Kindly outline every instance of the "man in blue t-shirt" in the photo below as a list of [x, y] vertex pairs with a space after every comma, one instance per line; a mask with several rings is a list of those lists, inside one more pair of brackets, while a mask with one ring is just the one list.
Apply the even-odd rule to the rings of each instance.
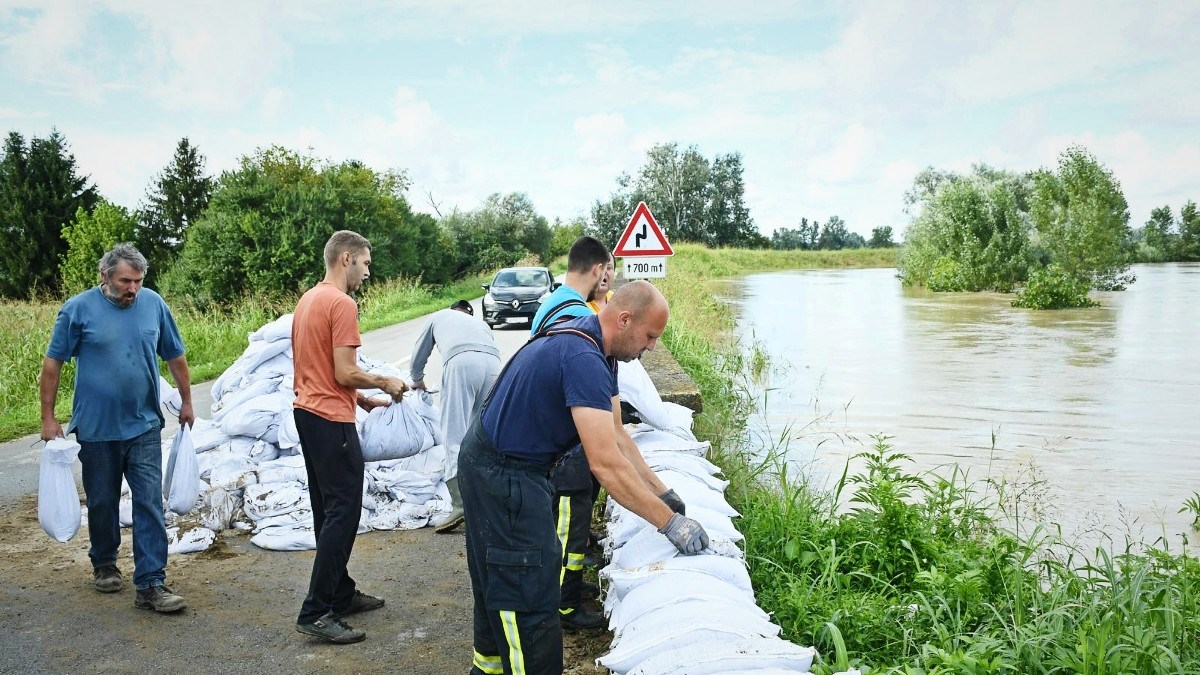
[[601, 313], [557, 324], [530, 341], [510, 360], [462, 443], [459, 466], [459, 484], [464, 504], [468, 564], [474, 599], [474, 655], [471, 673], [562, 673], [562, 625], [558, 613], [561, 548], [552, 519], [552, 487], [548, 474], [563, 454], [581, 442], [593, 473], [616, 501], [657, 527], [682, 554], [696, 554], [708, 546], [708, 539], [702, 525], [673, 510], [660, 496], [669, 492], [646, 464], [637, 447], [620, 424], [615, 362], [629, 361], [654, 348], [667, 323], [669, 312], [665, 297], [647, 281], [635, 281], [618, 290]]
[[[187, 607], [184, 599], [165, 586], [167, 543], [162, 497], [161, 436], [163, 418], [159, 408], [158, 357], [166, 361], [181, 396], [180, 427], [194, 423], [188, 367], [181, 338], [169, 308], [155, 291], [141, 288], [148, 264], [145, 257], [130, 244], [118, 244], [99, 261], [100, 285], [69, 298], [60, 309], [39, 377], [43, 441], [73, 433], [81, 447], [79, 455], [86, 498], [94, 588], [103, 593], [119, 592], [125, 586], [116, 563], [120, 539], [119, 505], [122, 475], [129, 484], [133, 502], [133, 526], [135, 607], [174, 613]], [[77, 364], [70, 422], [65, 432], [54, 414], [63, 363], [73, 358]]]

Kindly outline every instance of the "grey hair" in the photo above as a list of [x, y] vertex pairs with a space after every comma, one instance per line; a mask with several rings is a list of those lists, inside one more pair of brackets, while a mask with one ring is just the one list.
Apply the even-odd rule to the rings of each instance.
[[100, 260], [98, 266], [101, 277], [107, 279], [120, 262], [124, 261], [136, 271], [144, 274], [148, 268], [147, 258], [130, 243], [119, 243], [103, 255]]

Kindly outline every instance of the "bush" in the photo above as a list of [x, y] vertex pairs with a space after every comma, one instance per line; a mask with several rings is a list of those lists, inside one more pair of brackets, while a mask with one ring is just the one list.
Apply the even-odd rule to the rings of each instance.
[[[137, 223], [136, 218], [123, 207], [102, 201], [90, 214], [82, 208], [78, 209], [72, 222], [63, 229], [62, 236], [69, 246], [61, 261], [60, 270], [63, 294], [70, 296], [96, 285], [98, 281], [98, 264], [102, 255], [118, 243], [133, 241]], [[156, 261], [150, 260], [150, 265], [154, 265]]]
[[1088, 296], [1092, 281], [1074, 276], [1057, 264], [1053, 264], [1047, 267], [1035, 270], [1024, 287], [1013, 301], [1012, 306], [1033, 309], [1052, 309], [1093, 307], [1099, 304]]
[[323, 165], [316, 160], [276, 146], [242, 158], [240, 169], [222, 174], [205, 215], [187, 230], [187, 240], [178, 263], [163, 283], [172, 293], [192, 296], [200, 303], [227, 303], [251, 293], [259, 296], [281, 297], [305, 290], [324, 276], [322, 249], [329, 236], [337, 230], [355, 230], [372, 243], [372, 276], [380, 280], [403, 277], [420, 278], [427, 283], [440, 284], [450, 280], [454, 254], [453, 243], [430, 216], [413, 213], [403, 195], [408, 180], [398, 172], [378, 173], [354, 161]]

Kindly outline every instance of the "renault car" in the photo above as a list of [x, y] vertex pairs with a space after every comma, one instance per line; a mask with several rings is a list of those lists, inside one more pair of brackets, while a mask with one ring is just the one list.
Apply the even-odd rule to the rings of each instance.
[[490, 284], [483, 284], [483, 288], [487, 291], [482, 301], [484, 321], [492, 328], [504, 324], [527, 324], [531, 322], [541, 304], [560, 283], [554, 281], [553, 276], [546, 267], [511, 267], [499, 270]]

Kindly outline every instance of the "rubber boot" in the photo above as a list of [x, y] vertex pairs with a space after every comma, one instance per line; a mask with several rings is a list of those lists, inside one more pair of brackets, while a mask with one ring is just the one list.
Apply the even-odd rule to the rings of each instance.
[[452, 510], [450, 514], [441, 519], [439, 523], [434, 524], [435, 532], [441, 534], [450, 533], [459, 527], [464, 521], [463, 504], [457, 481], [457, 476], [446, 481], [446, 484], [451, 497]]

